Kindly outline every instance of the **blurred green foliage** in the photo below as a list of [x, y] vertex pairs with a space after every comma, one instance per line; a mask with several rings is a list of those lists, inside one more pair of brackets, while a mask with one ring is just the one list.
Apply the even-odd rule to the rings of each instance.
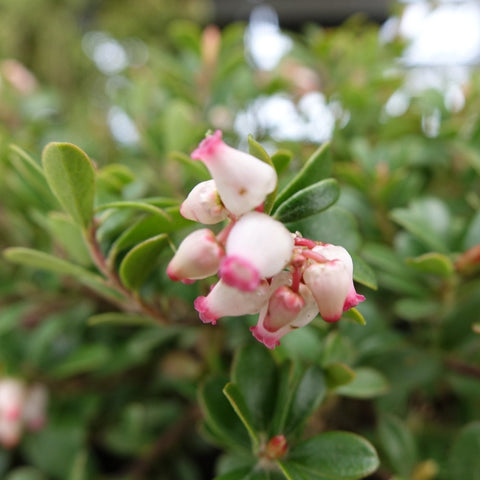
[[[197, 1], [157, 2], [103, 2], [36, 0], [34, 15], [31, 1], [19, 0], [0, 4], [0, 249], [8, 249], [0, 263], [0, 372], [46, 383], [51, 393], [48, 425], [40, 432], [26, 434], [16, 451], [0, 450], [0, 476], [10, 480], [159, 479], [268, 478], [252, 472], [251, 439], [221, 392], [227, 381], [261, 403], [257, 385], [272, 382], [271, 390], [286, 402], [301, 402], [285, 390], [307, 393], [291, 437], [306, 435], [317, 449], [326, 430], [347, 430], [365, 436], [380, 453], [380, 469], [368, 479], [468, 480], [477, 478], [480, 406], [479, 290], [480, 200], [480, 76], [474, 69], [458, 88], [465, 101], [456, 108], [447, 101], [448, 80], [442, 88], [412, 89], [413, 77], [423, 72], [399, 63], [405, 40], [380, 41], [378, 26], [354, 17], [339, 28], [325, 29], [313, 24], [290, 36], [294, 47], [273, 71], [261, 71], [245, 58], [244, 25], [204, 29], [209, 17], [208, 5]], [[213, 329], [200, 325], [192, 306], [193, 298], [209, 289], [204, 283], [188, 286], [170, 282], [163, 271], [171, 255], [165, 238], [176, 244], [192, 226], [178, 215], [178, 205], [192, 186], [208, 175], [187, 156], [208, 129], [221, 128], [230, 143], [241, 143], [234, 120], [257, 99], [282, 94], [297, 104], [306, 93], [321, 90], [335, 122], [320, 178], [335, 177], [341, 186], [337, 204], [314, 216], [288, 225], [311, 238], [344, 245], [354, 254], [356, 279], [378, 290], [364, 289], [368, 300], [358, 308], [367, 325], [348, 317], [333, 327], [318, 321], [287, 336], [275, 351], [259, 362], [272, 376], [259, 369], [249, 382], [239, 374], [238, 359], [253, 343], [242, 319], [227, 320]], [[52, 177], [39, 155], [49, 141], [75, 143], [89, 155], [96, 182], [94, 205], [81, 205], [80, 222], [75, 222], [75, 207], [58, 201]], [[319, 145], [273, 137], [269, 129], [258, 126], [251, 133], [271, 151], [283, 186], [294, 178]], [[95, 47], [109, 45], [126, 55], [122, 68], [100, 71], [94, 61]], [[265, 415], [250, 431], [271, 433], [280, 415], [287, 424], [296, 414], [276, 404], [276, 416]], [[373, 462], [354, 472], [325, 471], [319, 460], [318, 478], [357, 478], [370, 472]], [[96, 228], [95, 246], [105, 257], [104, 271], [95, 267], [88, 232], [92, 222]], [[303, 479], [293, 463], [281, 462], [282, 475]], [[404, 96], [404, 108], [397, 112], [386, 107], [396, 93]], [[167, 326], [159, 327], [147, 308], [167, 316]], [[230, 386], [231, 404], [246, 416]], [[299, 443], [291, 456], [304, 454], [305, 443]], [[138, 257], [151, 269], [136, 269]], [[115, 136], [114, 118], [124, 127]], [[117, 280], [130, 287], [119, 293]], [[314, 384], [321, 399], [309, 393]], [[352, 449], [363, 446], [352, 439]]]

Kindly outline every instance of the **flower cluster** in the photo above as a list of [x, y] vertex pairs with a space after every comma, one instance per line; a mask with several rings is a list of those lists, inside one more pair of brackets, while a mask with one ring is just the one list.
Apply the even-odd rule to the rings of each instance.
[[13, 378], [4, 378], [0, 380], [0, 444], [6, 448], [13, 448], [19, 443], [23, 429], [26, 428], [31, 431], [36, 431], [42, 428], [46, 422], [46, 408], [48, 399], [48, 395], [44, 386], [40, 384], [35, 384], [31, 386], [27, 386], [23, 381]]
[[356, 293], [353, 283], [353, 265], [351, 257], [343, 247], [313, 241], [291, 233], [284, 225], [263, 212], [263, 205], [268, 195], [276, 189], [277, 177], [274, 167], [250, 155], [224, 144], [220, 130], [204, 139], [192, 154], [192, 158], [204, 162], [213, 179], [197, 185], [182, 204], [180, 211], [183, 216], [206, 225], [213, 225], [228, 219], [228, 224], [217, 234], [207, 228], [194, 231], [182, 241], [167, 268], [167, 273], [172, 280], [188, 283], [217, 274], [219, 279], [207, 296], [198, 297], [193, 303], [203, 323], [215, 324], [220, 317], [260, 313], [257, 325], [251, 328], [253, 336], [269, 348], [279, 345], [279, 339], [292, 330], [308, 324], [319, 313], [326, 322], [338, 321], [343, 312], [357, 305], [364, 297]]

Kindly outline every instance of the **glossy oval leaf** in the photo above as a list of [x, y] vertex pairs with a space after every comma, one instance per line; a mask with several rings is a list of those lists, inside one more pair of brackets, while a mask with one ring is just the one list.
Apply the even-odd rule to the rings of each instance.
[[418, 460], [417, 455], [417, 448], [414, 437], [403, 421], [394, 415], [386, 414], [380, 417], [378, 425], [378, 434], [382, 449], [385, 453], [393, 469], [394, 473], [407, 477], [409, 477]]
[[67, 261], [44, 252], [22, 247], [12, 247], [7, 249], [3, 252], [6, 259], [15, 263], [44, 270], [61, 274], [73, 276], [77, 280], [96, 290], [104, 296], [117, 300], [122, 298], [121, 294], [105, 285], [104, 279], [100, 276], [78, 265], [73, 264]]
[[353, 279], [357, 282], [370, 288], [377, 291], [378, 286], [377, 279], [375, 274], [373, 270], [366, 261], [359, 256], [351, 253], [354, 268], [353, 275]]
[[227, 382], [227, 378], [222, 376], [217, 377], [210, 377], [199, 387], [199, 401], [204, 417], [205, 421], [215, 438], [223, 445], [250, 452], [251, 448], [248, 434], [244, 426], [239, 418], [234, 411], [229, 402], [222, 392]]
[[463, 480], [479, 480], [480, 476], [480, 422], [476, 421], [469, 424], [462, 429], [454, 442], [449, 455], [448, 464], [449, 478]]
[[331, 162], [329, 158], [329, 143], [324, 143], [312, 154], [295, 177], [289, 182], [277, 196], [273, 209], [274, 211], [285, 201], [297, 192], [327, 177], [330, 173]]
[[409, 258], [406, 260], [407, 264], [418, 270], [418, 271], [443, 277], [450, 277], [454, 272], [455, 268], [453, 262], [448, 256], [440, 253], [432, 252], [413, 258]]
[[118, 201], [114, 202], [110, 202], [97, 206], [95, 210], [98, 212], [110, 209], [130, 209], [143, 211], [163, 217], [170, 221], [168, 213], [164, 210], [150, 203], [141, 201]]
[[77, 223], [85, 229], [88, 227], [93, 217], [93, 207], [95, 191], [95, 172], [93, 164], [87, 155], [77, 146], [67, 143], [49, 143], [42, 152], [42, 163], [46, 178], [50, 188], [64, 209], [73, 219]]
[[242, 394], [235, 383], [228, 383], [223, 390], [224, 395], [226, 396], [232, 407], [244, 425], [252, 441], [255, 451], [259, 443], [259, 438], [255, 429], [251, 412], [248, 407]]
[[[272, 160], [264, 148], [254, 139], [252, 135], [248, 136], [249, 153], [253, 156], [268, 164], [275, 169], [275, 165], [274, 165]], [[278, 180], [277, 184], [273, 192], [270, 193], [266, 198], [263, 205], [264, 211], [267, 214], [271, 212], [277, 193], [278, 185]]]
[[362, 399], [373, 398], [387, 393], [389, 389], [389, 384], [383, 374], [373, 368], [367, 367], [361, 367], [356, 369], [355, 370], [355, 377], [351, 382], [336, 389], [336, 392], [344, 396]]
[[307, 187], [297, 192], [280, 204], [274, 214], [274, 218], [284, 223], [288, 223], [298, 221], [316, 214], [326, 209], [332, 205], [338, 200], [340, 192], [338, 182], [334, 179], [326, 179]]
[[156, 266], [158, 258], [161, 252], [168, 244], [168, 236], [164, 233], [142, 242], [129, 251], [121, 263], [119, 271], [120, 277], [125, 286], [134, 290], [139, 289], [143, 284]]
[[300, 430], [308, 419], [322, 402], [325, 396], [327, 390], [325, 378], [322, 370], [319, 366], [311, 365], [305, 372], [296, 386], [291, 403], [290, 410], [284, 429], [283, 433], [288, 434], [292, 432]]
[[273, 415], [273, 405], [275, 405], [277, 386], [277, 369], [274, 361], [270, 353], [262, 346], [255, 344], [251, 344], [240, 349], [235, 357], [232, 370], [232, 380], [237, 386], [245, 399], [248, 408], [252, 415], [254, 428], [258, 431], [267, 429]]
[[379, 465], [378, 455], [374, 447], [365, 439], [355, 434], [347, 432], [335, 431], [318, 435], [299, 444], [292, 449], [286, 461], [278, 462], [289, 479], [295, 479], [302, 478], [294, 473], [303, 471], [303, 479], [315, 480], [328, 478], [334, 480], [354, 480], [363, 478], [375, 471]]
[[333, 389], [348, 384], [354, 380], [356, 375], [354, 371], [347, 365], [341, 362], [334, 362], [329, 364], [325, 367], [325, 371], [326, 381], [329, 389]]

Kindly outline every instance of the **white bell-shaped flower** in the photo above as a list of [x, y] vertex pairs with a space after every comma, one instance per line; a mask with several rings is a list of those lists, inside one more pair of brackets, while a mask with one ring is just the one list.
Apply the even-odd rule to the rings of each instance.
[[229, 285], [244, 291], [254, 291], [262, 279], [272, 277], [281, 271], [287, 264], [291, 258], [294, 245], [293, 235], [286, 229], [284, 225], [265, 214], [257, 212], [250, 212], [240, 218], [230, 231], [225, 247], [226, 255], [222, 261], [219, 271], [219, 276]]
[[23, 382], [12, 378], [6, 378], [0, 381], [0, 444], [6, 448], [12, 448], [19, 443], [23, 427], [23, 411], [26, 391]]
[[225, 144], [222, 139], [222, 132], [219, 130], [205, 138], [190, 156], [194, 159], [203, 161], [215, 181], [216, 186], [221, 199], [226, 208], [234, 215], [239, 216], [261, 205], [265, 200], [268, 194], [275, 190], [277, 182], [277, 176], [274, 168], [270, 165], [249, 154], [238, 150]]
[[205, 323], [211, 323], [215, 325], [217, 320], [222, 317], [229, 316], [238, 316], [258, 313], [269, 298], [269, 284], [265, 281], [261, 282], [255, 291], [249, 292], [245, 292], [229, 286], [220, 279], [207, 296], [197, 297], [194, 302], [194, 307], [199, 313], [200, 319]]
[[354, 286], [353, 279], [353, 262], [351, 256], [345, 248], [340, 246], [329, 244], [315, 246], [312, 250], [316, 253], [318, 253], [328, 260], [337, 260], [342, 262], [346, 267], [352, 277], [348, 294], [342, 310], [346, 311], [353, 307], [357, 306], [361, 302], [365, 300], [364, 296], [357, 293]]
[[323, 263], [314, 263], [307, 267], [303, 275], [305, 284], [309, 287], [316, 301], [319, 312], [323, 319], [328, 322], [334, 322], [339, 320], [344, 310], [344, 306], [350, 291], [352, 283], [352, 276], [348, 266], [343, 262], [339, 260], [334, 260]]
[[191, 233], [182, 241], [167, 268], [167, 273], [170, 278], [175, 281], [179, 280], [187, 282], [193, 280], [206, 278], [217, 273], [222, 258], [224, 254], [223, 248], [217, 241], [214, 233], [208, 229], [201, 229]]
[[187, 219], [199, 222], [207, 225], [219, 223], [226, 218], [228, 213], [222, 203], [214, 180], [209, 180], [200, 183], [195, 186], [181, 205], [180, 210], [181, 215]]

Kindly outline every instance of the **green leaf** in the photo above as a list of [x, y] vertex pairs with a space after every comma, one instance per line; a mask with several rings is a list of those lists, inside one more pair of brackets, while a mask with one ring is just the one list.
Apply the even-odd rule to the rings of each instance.
[[151, 318], [146, 316], [135, 314], [124, 313], [118, 312], [109, 312], [91, 316], [87, 321], [88, 325], [93, 326], [101, 325], [106, 324], [115, 324], [120, 325], [135, 326], [156, 325], [156, 322]]
[[181, 216], [178, 207], [174, 207], [164, 209], [170, 217], [170, 221], [157, 215], [151, 215], [140, 219], [123, 232], [114, 242], [108, 254], [108, 262], [113, 265], [115, 258], [121, 251], [131, 247], [149, 238], [165, 233], [169, 233], [173, 231], [184, 227], [192, 223]]
[[432, 252], [413, 258], [409, 258], [406, 260], [407, 264], [422, 272], [437, 275], [443, 277], [449, 277], [454, 273], [455, 269], [453, 262], [449, 257], [440, 253]]
[[17, 263], [36, 268], [61, 274], [70, 275], [88, 282], [99, 282], [103, 281], [102, 277], [91, 272], [80, 266], [76, 265], [57, 257], [44, 252], [23, 247], [10, 247], [3, 251], [4, 255], [7, 260]]
[[358, 249], [361, 239], [358, 230], [358, 226], [355, 217], [348, 211], [338, 205], [334, 205], [326, 210], [318, 214], [300, 221], [290, 224], [288, 228], [292, 231], [298, 231], [304, 236], [311, 239], [342, 246], [350, 251], [354, 251]]
[[42, 152], [42, 163], [46, 178], [50, 188], [66, 212], [70, 214], [74, 221], [85, 229], [89, 226], [93, 217], [93, 206], [95, 190], [95, 171], [92, 162], [82, 150], [73, 144], [65, 143], [49, 143]]
[[415, 201], [409, 208], [394, 209], [390, 214], [394, 221], [403, 227], [426, 246], [435, 251], [444, 253], [448, 252], [448, 249], [446, 240], [450, 223], [450, 215], [446, 207], [440, 200], [433, 198], [427, 198]]
[[279, 461], [280, 466], [289, 479], [316, 480], [354, 480], [363, 478], [375, 471], [379, 465], [379, 459], [373, 446], [365, 439], [352, 433], [336, 431], [320, 434], [299, 444], [292, 449], [286, 461]]
[[47, 477], [44, 476], [41, 471], [37, 470], [36, 468], [30, 467], [19, 467], [10, 472], [3, 480], [47, 480]]
[[67, 480], [89, 480], [88, 463], [88, 454], [86, 450], [83, 450], [78, 453], [75, 458], [71, 469]]
[[105, 296], [115, 299], [121, 299], [122, 297], [118, 292], [106, 286], [102, 277], [80, 266], [76, 265], [47, 253], [36, 250], [23, 247], [12, 247], [7, 249], [3, 252], [6, 259], [10, 261], [31, 267], [66, 275], [72, 276], [77, 280], [98, 291]]
[[11, 156], [10, 159], [17, 172], [27, 181], [29, 185], [33, 187], [42, 199], [45, 205], [52, 208], [59, 206], [51, 191], [46, 180], [45, 175], [40, 165], [23, 150], [19, 147], [15, 145], [10, 145], [10, 150], [16, 154]]
[[79, 419], [75, 419], [76, 423], [68, 424], [52, 421], [52, 418], [42, 430], [33, 434], [26, 435], [22, 443], [22, 456], [26, 457], [26, 461], [29, 465], [33, 465], [53, 478], [61, 479], [65, 478], [66, 474], [70, 469], [79, 451], [83, 450], [85, 442], [85, 434], [83, 430], [80, 426]]
[[76, 223], [72, 221], [71, 217], [61, 212], [51, 211], [48, 216], [48, 225], [53, 237], [54, 241], [58, 243], [74, 261], [84, 266], [92, 266], [92, 261], [88, 249], [86, 245], [82, 231]]
[[334, 179], [325, 179], [298, 191], [278, 206], [274, 214], [274, 218], [284, 223], [288, 223], [298, 221], [316, 214], [326, 209], [335, 203], [338, 199], [340, 192], [338, 182]]
[[223, 389], [227, 382], [227, 377], [209, 377], [199, 389], [199, 402], [208, 428], [222, 446], [229, 446], [235, 449], [250, 452], [250, 442], [248, 434], [239, 418], [223, 393]]
[[279, 150], [271, 156], [271, 160], [273, 164], [278, 175], [285, 171], [291, 161], [293, 154], [292, 152], [285, 150]]
[[274, 167], [272, 160], [266, 151], [261, 144], [256, 141], [252, 135], [248, 135], [249, 154], [259, 159], [273, 167]]
[[[392, 467], [394, 472], [402, 476], [409, 477], [418, 460], [417, 455], [417, 448], [415, 442], [415, 438], [401, 419], [391, 414], [385, 414], [380, 417], [378, 428], [378, 434], [382, 449], [385, 453]], [[462, 478], [460, 477], [452, 477], [455, 478]]]
[[393, 310], [398, 317], [413, 321], [423, 319], [438, 314], [441, 308], [442, 308], [438, 301], [421, 298], [402, 298], [394, 303]]
[[350, 308], [349, 310], [343, 313], [343, 317], [355, 323], [363, 326], [366, 325], [366, 321], [361, 312], [356, 308]]
[[275, 363], [269, 352], [262, 346], [256, 344], [252, 344], [239, 349], [235, 357], [232, 369], [232, 380], [243, 394], [249, 410], [252, 414], [254, 427], [258, 431], [262, 431], [266, 430], [269, 424], [273, 413], [272, 407], [275, 403], [275, 399], [277, 387], [277, 372]]
[[169, 159], [177, 161], [185, 166], [187, 170], [191, 173], [194, 178], [198, 179], [198, 181], [203, 181], [207, 180], [211, 178], [207, 168], [203, 163], [197, 160], [192, 160], [189, 156], [182, 152], [176, 151], [171, 151], [168, 155]]
[[166, 211], [150, 203], [142, 201], [118, 201], [114, 202], [111, 202], [100, 205], [98, 205], [95, 209], [97, 212], [110, 209], [131, 209], [143, 211], [156, 215], [158, 215], [164, 218], [169, 221], [171, 221], [170, 217]]
[[330, 161], [328, 157], [329, 147], [329, 143], [324, 143], [312, 154], [298, 173], [278, 195], [273, 207], [273, 211], [276, 211], [279, 206], [294, 194], [313, 184], [318, 182], [330, 174]]
[[462, 429], [456, 438], [452, 446], [448, 459], [448, 464], [449, 478], [463, 480], [480, 480], [480, 422], [476, 421], [469, 424]]
[[348, 384], [340, 387], [335, 391], [339, 394], [344, 396], [362, 399], [373, 398], [387, 393], [389, 389], [389, 385], [385, 377], [381, 373], [374, 369], [367, 367], [361, 367], [356, 369], [355, 370], [355, 378]]
[[98, 369], [108, 361], [110, 357], [110, 351], [104, 344], [88, 344], [80, 347], [76, 350], [68, 357], [62, 361], [59, 365], [50, 372], [51, 375], [57, 378], [66, 378], [71, 376], [95, 371]]
[[327, 388], [325, 378], [321, 368], [317, 366], [313, 365], [306, 370], [295, 389], [293, 394], [293, 398], [290, 407], [290, 411], [283, 432], [278, 432], [288, 434], [301, 428], [305, 423], [309, 417], [317, 408], [322, 402], [325, 396]]
[[[261, 160], [269, 165], [273, 168], [275, 167], [270, 157], [263, 147], [254, 139], [252, 135], [248, 136], [249, 154]], [[264, 204], [264, 212], [268, 214], [272, 211], [273, 203], [276, 197], [278, 186], [278, 180], [277, 184], [273, 192], [270, 193], [266, 198]]]
[[377, 291], [378, 286], [377, 279], [375, 274], [373, 270], [366, 261], [359, 256], [351, 253], [354, 268], [353, 275], [353, 279], [357, 282], [370, 288]]
[[333, 362], [324, 367], [325, 371], [326, 381], [329, 389], [334, 389], [341, 386], [351, 383], [355, 379], [356, 375], [354, 371], [347, 365], [343, 363], [339, 362]]
[[144, 241], [130, 250], [121, 263], [119, 271], [120, 277], [123, 283], [130, 289], [137, 290], [141, 287], [156, 266], [159, 254], [168, 244], [168, 238], [166, 234], [162, 234]]
[[253, 422], [252, 415], [248, 408], [248, 407], [242, 394], [236, 385], [232, 383], [228, 383], [223, 390], [224, 395], [225, 395], [233, 408], [245, 427], [251, 439], [254, 446], [254, 450], [258, 449], [259, 439], [254, 427]]

